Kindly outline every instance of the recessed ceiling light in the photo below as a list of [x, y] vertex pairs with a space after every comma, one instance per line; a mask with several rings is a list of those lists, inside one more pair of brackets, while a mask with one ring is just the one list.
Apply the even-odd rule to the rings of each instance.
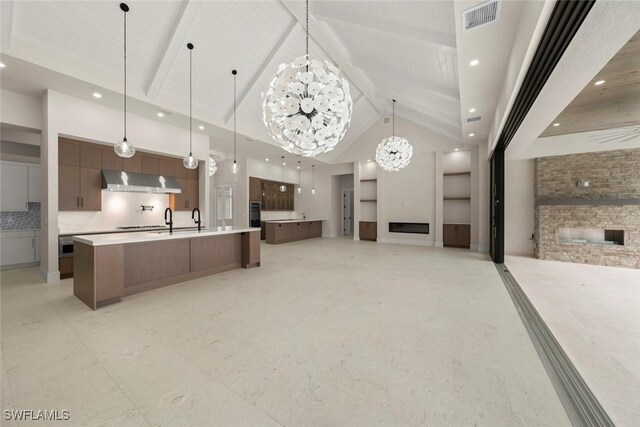
[[281, 163], [284, 165], [282, 166], [286, 166], [286, 162]]
[[469, 111], [469, 113], [473, 113], [477, 111], [476, 110], [475, 108], [470, 108]]
[[604, 84], [605, 82], [605, 80], [599, 80], [595, 82], [594, 85], [598, 86]]
[[297, 166], [297, 169], [300, 169], [300, 166]]
[[265, 162], [266, 160], [268, 163], [269, 159], [270, 158], [265, 158]]
[[557, 127], [561, 124], [559, 123], [554, 123], [553, 126], [555, 127]]
[[454, 151], [457, 151], [455, 152], [459, 151], [459, 148], [455, 148]]
[[158, 111], [157, 114], [158, 117], [164, 117], [165, 114], [161, 111]]
[[371, 162], [371, 159], [367, 159], [367, 162]]
[[206, 128], [202, 125], [200, 125], [199, 128], [200, 130], [204, 130]]
[[93, 97], [98, 99], [102, 98], [102, 94], [98, 92], [94, 92], [93, 95]]
[[477, 66], [479, 64], [479, 60], [478, 59], [474, 59], [470, 61], [469, 65], [472, 66]]
[[472, 133], [469, 133], [468, 136], [470, 137], [472, 137], [476, 134]]
[[0, 62], [0, 68], [5, 68], [6, 66], [4, 63]]

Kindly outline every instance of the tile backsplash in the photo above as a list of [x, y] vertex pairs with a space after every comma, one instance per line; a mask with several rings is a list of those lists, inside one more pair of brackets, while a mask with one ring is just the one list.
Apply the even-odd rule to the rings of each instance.
[[0, 229], [7, 230], [40, 229], [41, 223], [41, 204], [36, 202], [30, 202], [28, 205], [28, 211], [24, 212], [0, 212]]

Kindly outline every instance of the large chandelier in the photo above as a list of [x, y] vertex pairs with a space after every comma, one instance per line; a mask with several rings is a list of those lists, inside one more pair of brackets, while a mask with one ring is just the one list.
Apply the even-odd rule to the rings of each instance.
[[328, 61], [309, 58], [309, 0], [306, 0], [306, 55], [296, 58], [291, 64], [281, 64], [270, 82], [266, 93], [263, 97], [263, 120], [267, 129], [275, 141], [285, 150], [295, 155], [314, 156], [333, 150], [343, 137], [349, 128], [353, 105], [347, 80], [340, 76], [340, 70]]
[[406, 138], [395, 136], [395, 105], [396, 101], [394, 98], [393, 103], [393, 125], [392, 136], [386, 138], [377, 146], [376, 153], [376, 162], [381, 168], [387, 171], [398, 171], [406, 167], [409, 163], [413, 154], [413, 148]]

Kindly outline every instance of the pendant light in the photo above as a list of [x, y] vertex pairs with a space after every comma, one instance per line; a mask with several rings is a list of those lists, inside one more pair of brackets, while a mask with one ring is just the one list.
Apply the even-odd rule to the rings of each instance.
[[328, 61], [309, 58], [309, 0], [306, 4], [306, 54], [287, 64], [281, 64], [271, 81], [263, 98], [263, 122], [274, 140], [286, 151], [296, 155], [315, 156], [333, 150], [344, 136], [350, 126], [353, 104], [349, 91], [349, 82], [340, 75], [340, 70]]
[[314, 196], [315, 194], [315, 165], [312, 165], [312, 189], [311, 191]]
[[190, 169], [197, 169], [198, 165], [198, 161], [197, 161], [192, 154], [192, 54], [194, 46], [192, 43], [188, 43], [187, 47], [189, 50], [189, 106], [190, 109], [189, 114], [189, 155], [184, 158], [183, 161], [185, 168]]
[[114, 150], [117, 155], [124, 158], [131, 158], [135, 153], [135, 147], [127, 139], [127, 68], [126, 45], [127, 47], [126, 38], [127, 33], [126, 26], [126, 17], [130, 7], [125, 3], [120, 3], [120, 8], [123, 12], [124, 22], [124, 48], [123, 52], [124, 62], [124, 95], [123, 99], [124, 103], [124, 133], [123, 140], [114, 145]]
[[297, 190], [298, 194], [301, 194], [301, 161], [298, 161], [298, 185]]
[[229, 170], [231, 174], [237, 175], [240, 170], [236, 157], [237, 153], [237, 149], [236, 118], [237, 103], [236, 92], [236, 84], [237, 70], [232, 70], [232, 73], [234, 81], [234, 100], [233, 115], [234, 137], [234, 158], [233, 162], [230, 166]]
[[395, 106], [396, 100], [393, 98], [393, 119], [392, 136], [384, 139], [378, 146], [376, 150], [376, 161], [381, 168], [387, 171], [398, 171], [406, 167], [409, 163], [413, 154], [413, 148], [406, 138], [395, 136]]
[[210, 156], [208, 162], [208, 174], [209, 176], [213, 176], [216, 173], [217, 169], [217, 164], [214, 158]]
[[285, 184], [284, 183], [284, 167], [285, 163], [284, 160], [284, 156], [281, 156], [282, 160], [282, 166], [281, 164], [282, 172], [282, 179], [281, 184], [279, 187], [279, 191], [284, 193], [285, 192], [287, 191], [287, 188]]

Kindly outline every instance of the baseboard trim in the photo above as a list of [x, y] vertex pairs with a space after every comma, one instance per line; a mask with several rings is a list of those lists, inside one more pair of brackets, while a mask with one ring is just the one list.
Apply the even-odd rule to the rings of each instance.
[[495, 264], [499, 274], [503, 281], [516, 307], [522, 321], [571, 422], [575, 426], [614, 426], [613, 422], [583, 379], [546, 324], [507, 267], [503, 264]]
[[47, 271], [43, 268], [40, 268], [40, 274], [43, 280], [47, 283], [56, 283], [60, 282], [60, 272], [56, 270], [57, 271]]
[[443, 248], [444, 246], [443, 242], [435, 242], [434, 246], [439, 248]]
[[489, 251], [488, 247], [481, 246], [477, 244], [471, 244], [470, 246], [470, 250], [475, 252], [482, 253], [489, 253]]

